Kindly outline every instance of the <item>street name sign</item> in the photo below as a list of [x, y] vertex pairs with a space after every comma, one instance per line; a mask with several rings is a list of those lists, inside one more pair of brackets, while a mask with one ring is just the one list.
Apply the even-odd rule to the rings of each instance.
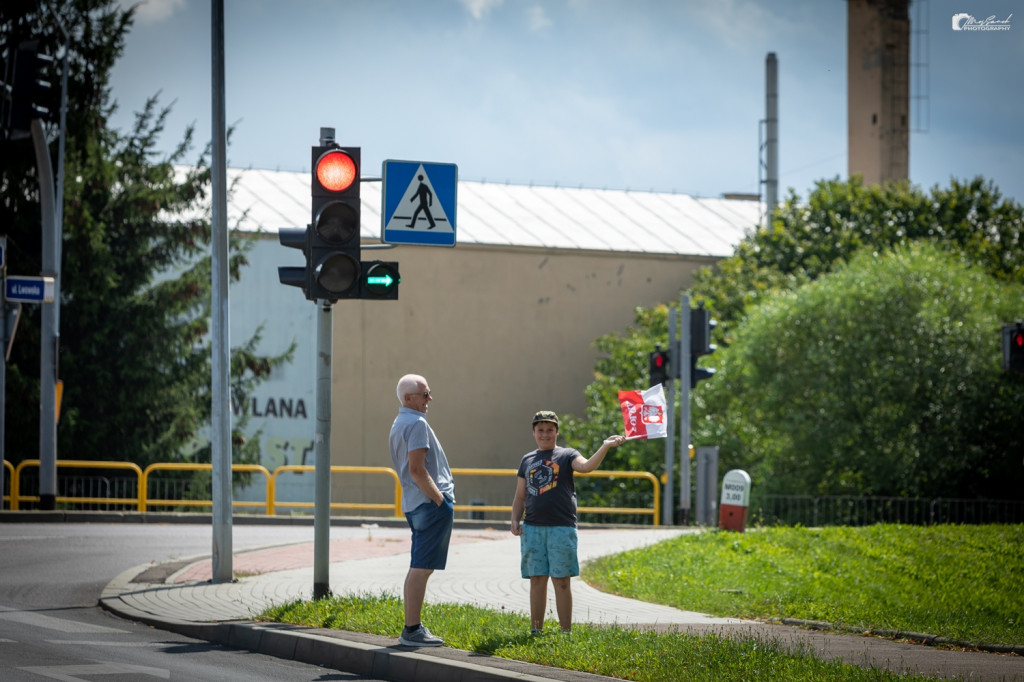
[[54, 278], [50, 277], [39, 277], [7, 276], [5, 287], [5, 300], [15, 302], [40, 303], [48, 303], [54, 300], [55, 287]]
[[458, 170], [455, 164], [412, 161], [384, 160], [382, 170], [382, 212], [381, 239], [383, 243], [454, 247], [456, 243], [457, 223], [456, 219]]

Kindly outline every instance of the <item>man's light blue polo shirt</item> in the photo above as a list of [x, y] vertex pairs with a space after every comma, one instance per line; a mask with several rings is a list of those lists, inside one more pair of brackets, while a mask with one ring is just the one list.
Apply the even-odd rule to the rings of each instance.
[[402, 513], [413, 510], [425, 502], [433, 502], [416, 484], [409, 471], [409, 451], [426, 448], [425, 466], [428, 473], [442, 493], [454, 503], [454, 481], [444, 452], [424, 413], [404, 406], [399, 408], [399, 412], [392, 426], [389, 437], [389, 448], [394, 467], [398, 473], [402, 489]]

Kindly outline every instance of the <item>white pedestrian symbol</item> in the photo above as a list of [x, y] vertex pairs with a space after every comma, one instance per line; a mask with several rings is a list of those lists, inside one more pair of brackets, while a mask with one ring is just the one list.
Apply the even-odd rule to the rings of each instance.
[[404, 231], [422, 229], [451, 233], [453, 230], [441, 200], [435, 201], [436, 194], [429, 176], [421, 163], [389, 219], [384, 229], [389, 231], [400, 230]]

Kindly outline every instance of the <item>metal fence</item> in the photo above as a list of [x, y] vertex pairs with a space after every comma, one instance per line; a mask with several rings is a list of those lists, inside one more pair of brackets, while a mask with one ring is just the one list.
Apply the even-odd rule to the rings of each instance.
[[[63, 507], [80, 511], [138, 511], [138, 491], [139, 481], [137, 477], [113, 477], [90, 475], [62, 475], [57, 478], [57, 496], [62, 499]], [[152, 498], [176, 500], [186, 500], [193, 496], [194, 481], [178, 479], [176, 480], [151, 477], [147, 481], [148, 497]], [[22, 496], [30, 498], [39, 498], [39, 477], [30, 475], [21, 476], [19, 491]]]
[[[212, 508], [212, 492], [209, 480], [203, 473], [212, 471], [211, 464], [191, 463], [154, 463], [143, 470], [133, 463], [71, 460], [58, 460], [56, 508], [68, 510], [111, 511], [191, 511], [197, 508]], [[617, 487], [637, 487], [650, 491], [639, 496], [642, 501], [638, 507], [611, 505], [599, 498], [594, 506], [586, 506], [584, 496], [577, 513], [608, 518], [628, 517], [659, 525], [660, 482], [649, 472], [617, 471], [599, 471], [579, 475], [581, 481], [605, 480]], [[314, 503], [309, 500], [277, 500], [276, 484], [279, 474], [313, 473], [314, 466], [296, 465], [278, 467], [272, 474], [260, 465], [232, 464], [234, 474], [262, 474], [266, 482], [266, 495], [263, 501], [232, 500], [232, 508], [247, 508], [256, 513], [276, 514], [282, 508], [313, 509]], [[384, 475], [394, 481], [391, 499], [359, 502], [331, 502], [330, 510], [354, 510], [380, 512], [401, 518], [401, 488], [397, 472], [388, 467], [331, 466], [331, 474], [350, 473]], [[31, 509], [40, 501], [38, 469], [40, 460], [25, 460], [15, 466], [8, 476], [10, 491], [4, 490], [3, 500], [12, 510]], [[475, 499], [469, 504], [457, 504], [454, 511], [470, 514], [470, 518], [479, 518], [487, 512], [500, 513], [505, 520], [512, 509], [510, 495], [503, 496], [503, 504], [489, 505], [486, 500]], [[465, 477], [495, 477], [512, 478], [508, 490], [514, 485], [516, 469], [453, 468], [452, 473], [461, 481]], [[132, 470], [136, 477], [80, 474], [79, 469], [106, 469], [122, 471]]]
[[[755, 488], [751, 494], [747, 525], [862, 526], [880, 523], [896, 523], [912, 525], [952, 524], [1024, 524], [1024, 500], [1011, 500], [762, 494]], [[175, 476], [189, 472], [164, 472], [165, 476], [154, 475], [147, 469], [145, 476], [62, 474], [57, 479], [59, 501], [64, 509], [99, 511], [132, 511], [155, 506], [176, 511], [191, 511], [194, 506], [211, 506], [208, 482]], [[658, 523], [660, 485], [653, 475], [645, 472], [595, 472], [577, 479], [580, 514], [599, 516], [597, 520], [612, 523]], [[8, 488], [18, 488], [12, 508], [38, 499], [38, 477], [31, 474], [17, 475], [5, 461], [6, 469], [4, 497], [11, 500]], [[312, 471], [313, 467], [283, 467], [270, 477], [267, 502], [249, 503], [234, 502], [236, 506], [266, 506], [268, 515], [276, 513], [278, 507], [312, 507], [312, 502], [276, 500], [273, 483], [278, 473], [291, 469]], [[500, 512], [503, 520], [511, 508], [503, 498], [498, 505], [483, 499], [473, 499], [469, 505], [460, 505], [459, 510], [469, 513], [471, 518], [482, 518], [485, 512]], [[395, 499], [382, 504], [332, 503], [332, 508], [395, 509], [389, 512], [399, 516], [400, 491], [396, 482]], [[461, 477], [486, 476], [515, 476], [515, 470], [458, 469], [452, 471]], [[335, 469], [373, 469], [372, 473], [381, 468], [331, 467]], [[144, 481], [146, 489], [140, 496], [140, 480]], [[72, 468], [83, 463], [63, 462]], [[90, 467], [101, 467], [103, 463], [90, 463]], [[172, 465], [153, 465], [154, 470]]]
[[897, 523], [913, 525], [950, 524], [993, 524], [1024, 523], [1024, 501], [1004, 500], [851, 496], [774, 495], [768, 494], [759, 495], [754, 491], [748, 513], [749, 523], [754, 525], [861, 526], [882, 523]]

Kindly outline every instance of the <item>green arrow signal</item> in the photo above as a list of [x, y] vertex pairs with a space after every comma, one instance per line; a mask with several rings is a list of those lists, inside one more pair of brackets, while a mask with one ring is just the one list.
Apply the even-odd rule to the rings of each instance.
[[390, 274], [386, 274], [382, 276], [371, 276], [367, 277], [367, 283], [373, 285], [382, 285], [389, 288], [394, 281]]

